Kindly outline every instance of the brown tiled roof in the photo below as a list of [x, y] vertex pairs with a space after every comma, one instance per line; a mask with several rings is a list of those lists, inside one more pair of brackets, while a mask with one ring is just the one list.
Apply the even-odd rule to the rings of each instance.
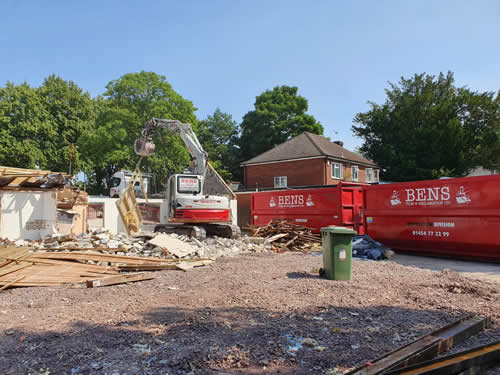
[[323, 156], [335, 158], [368, 165], [377, 166], [373, 162], [356, 153], [350, 151], [339, 145], [334, 143], [322, 136], [306, 132], [293, 138], [253, 158], [242, 163], [243, 166], [252, 164], [290, 160], [296, 159]]

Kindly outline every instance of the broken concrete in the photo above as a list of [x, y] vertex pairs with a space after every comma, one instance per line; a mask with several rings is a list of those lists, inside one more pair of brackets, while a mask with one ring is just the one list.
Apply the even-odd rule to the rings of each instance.
[[176, 238], [174, 238], [164, 233], [160, 233], [154, 238], [148, 241], [149, 244], [165, 250], [179, 258], [182, 258], [192, 254], [197, 250], [191, 246], [191, 245]]

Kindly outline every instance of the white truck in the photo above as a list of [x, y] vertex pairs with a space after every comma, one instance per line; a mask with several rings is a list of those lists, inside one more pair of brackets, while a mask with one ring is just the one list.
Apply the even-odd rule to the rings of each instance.
[[[115, 173], [112, 178], [111, 183], [110, 191], [109, 195], [113, 198], [118, 198], [122, 192], [124, 192], [130, 182], [134, 172], [127, 170], [122, 170]], [[140, 181], [136, 181], [133, 188], [134, 190], [134, 194], [139, 197], [143, 197], [143, 194], [141, 186]], [[143, 183], [147, 194], [149, 194], [149, 180], [151, 175], [143, 172]]]

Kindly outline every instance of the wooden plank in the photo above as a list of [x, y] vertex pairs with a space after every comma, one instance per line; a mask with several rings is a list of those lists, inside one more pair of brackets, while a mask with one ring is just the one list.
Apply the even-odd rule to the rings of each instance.
[[0, 278], [14, 272], [18, 272], [17, 271], [31, 266], [33, 264], [31, 263], [26, 263], [22, 264], [20, 263], [18, 264], [12, 264], [11, 267], [5, 267], [5, 268], [0, 274]]
[[15, 280], [11, 282], [6, 284], [0, 288], [0, 291], [4, 290], [12, 286], [18, 282], [24, 279], [25, 277], [26, 276], [22, 276], [20, 277]]
[[214, 262], [210, 260], [198, 260], [200, 261], [186, 262], [181, 262], [177, 264], [176, 265], [177, 268], [181, 270], [186, 271], [195, 267], [198, 267], [208, 265]]
[[281, 238], [288, 236], [288, 234], [286, 233], [281, 233], [277, 234], [273, 236], [266, 239], [267, 242], [273, 242]]
[[22, 258], [22, 261], [29, 262], [34, 264], [43, 265], [59, 265], [65, 268], [70, 268], [97, 272], [105, 274], [117, 274], [118, 272], [117, 267], [104, 266], [68, 261], [64, 260], [36, 258], [30, 256]]
[[185, 272], [195, 267], [192, 264], [188, 263], [178, 263], [180, 264], [176, 264], [176, 268]]
[[387, 373], [393, 375], [399, 374], [404, 375], [443, 375], [464, 373], [469, 374], [484, 374], [485, 370], [500, 363], [500, 340], [489, 344], [478, 347], [434, 360], [421, 363], [403, 370]]
[[162, 263], [165, 261], [160, 258], [152, 258], [132, 256], [126, 256], [110, 254], [93, 253], [85, 252], [79, 252], [75, 251], [66, 253], [62, 252], [43, 252], [30, 254], [30, 259], [48, 259], [71, 260], [91, 261], [116, 263], [133, 264], [155, 264]]
[[128, 274], [97, 279], [95, 280], [87, 280], [86, 284], [88, 288], [107, 286], [115, 285], [129, 282], [133, 282], [152, 279], [156, 277], [151, 273], [138, 273], [136, 274]]
[[398, 372], [403, 368], [418, 362], [432, 358], [446, 351], [454, 345], [463, 341], [467, 338], [485, 328], [490, 324], [490, 318], [483, 318], [476, 316], [467, 316], [437, 330], [391, 352], [371, 362], [370, 366], [364, 365], [347, 373], [346, 375], [373, 375], [382, 374], [397, 369]]
[[178, 269], [176, 263], [171, 263], [173, 264], [163, 264], [155, 265], [151, 264], [137, 265], [121, 265], [117, 267], [121, 271], [148, 271], [169, 270], [173, 270]]

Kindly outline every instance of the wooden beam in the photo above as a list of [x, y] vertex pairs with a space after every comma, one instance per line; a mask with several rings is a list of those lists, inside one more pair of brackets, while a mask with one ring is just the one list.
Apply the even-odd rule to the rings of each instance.
[[4, 290], [12, 286], [18, 282], [24, 279], [25, 277], [26, 276], [22, 276], [15, 280], [6, 284], [2, 287], [1, 286], [0, 291]]
[[151, 273], [139, 273], [135, 274], [128, 274], [97, 279], [95, 280], [87, 280], [86, 284], [88, 288], [100, 287], [104, 286], [108, 286], [130, 282], [133, 282], [152, 279], [156, 277]]

